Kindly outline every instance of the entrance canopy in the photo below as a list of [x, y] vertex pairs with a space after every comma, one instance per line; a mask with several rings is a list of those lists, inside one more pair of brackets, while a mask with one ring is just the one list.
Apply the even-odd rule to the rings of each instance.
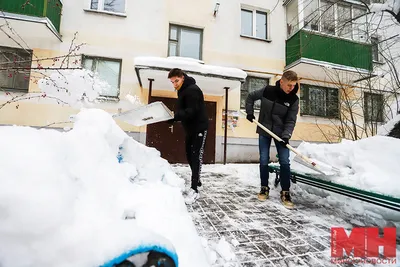
[[146, 86], [151, 78], [152, 82], [152, 89], [154, 90], [175, 91], [168, 77], [168, 72], [173, 68], [179, 68], [195, 79], [197, 84], [201, 89], [205, 95], [223, 96], [226, 92], [225, 88], [229, 87], [229, 90], [233, 90], [239, 88], [247, 76], [247, 73], [240, 69], [218, 66], [204, 64], [204, 62], [188, 58], [176, 57], [170, 57], [166, 58], [158, 57], [136, 57], [134, 60], [135, 69], [139, 83], [141, 87]]
[[313, 79], [317, 81], [324, 82], [331, 82], [344, 85], [351, 85], [360, 81], [376, 76], [376, 74], [372, 73], [367, 70], [350, 67], [309, 59], [303, 58], [287, 66], [284, 71], [291, 70], [296, 72], [299, 77]]

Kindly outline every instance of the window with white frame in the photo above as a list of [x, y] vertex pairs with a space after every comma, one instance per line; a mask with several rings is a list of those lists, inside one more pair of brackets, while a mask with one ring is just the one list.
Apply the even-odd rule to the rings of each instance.
[[382, 94], [370, 93], [364, 92], [364, 120], [367, 122], [383, 122], [384, 102], [383, 96]]
[[[319, 1], [317, 0], [305, 0], [304, 3], [305, 6], [304, 11], [304, 27], [308, 29], [319, 31], [319, 13], [318, 9], [319, 5]], [[291, 1], [294, 2], [296, 1]]]
[[169, 39], [168, 56], [174, 56], [187, 57], [202, 60], [202, 37], [203, 31], [200, 29], [192, 28], [184, 26], [172, 25], [171, 23], [169, 31]]
[[32, 62], [32, 51], [28, 50], [8, 47], [0, 47], [0, 70], [0, 89], [11, 90], [24, 91], [28, 91], [29, 87], [30, 75], [30, 70]]
[[268, 36], [268, 14], [266, 10], [258, 9], [245, 6], [242, 6], [241, 11], [241, 35], [244, 36], [252, 37], [265, 40], [269, 39]]
[[[241, 109], [245, 109], [247, 96], [251, 92], [261, 89], [267, 85], [269, 85], [269, 78], [263, 78], [251, 76], [247, 76], [246, 81], [241, 86], [241, 97], [240, 101], [241, 105]], [[259, 110], [261, 106], [261, 102], [262, 101], [258, 100], [254, 102], [254, 108], [255, 110]]]
[[316, 116], [328, 118], [339, 118], [339, 93], [337, 88], [331, 88], [312, 85], [305, 84], [301, 84], [300, 97], [300, 114], [305, 115]]
[[107, 90], [99, 94], [104, 97], [108, 97], [117, 98], [119, 95], [120, 84], [121, 66], [121, 60], [117, 59], [111, 59], [98, 57], [84, 56], [82, 62], [84, 68], [90, 70], [94, 73], [97, 74], [100, 79], [107, 82], [111, 86]]
[[372, 38], [371, 36], [372, 52], [372, 60], [376, 62], [380, 62], [379, 49], [379, 38], [375, 36], [373, 36]]
[[116, 13], [125, 13], [125, 1], [127, 0], [91, 0], [90, 5], [90, 9], [95, 10], [102, 11], [106, 11]]
[[304, 28], [322, 32], [324, 33], [358, 41], [366, 42], [367, 40], [366, 34], [367, 30], [367, 9], [360, 4], [355, 4], [345, 1], [323, 0], [304, 0], [303, 2]]

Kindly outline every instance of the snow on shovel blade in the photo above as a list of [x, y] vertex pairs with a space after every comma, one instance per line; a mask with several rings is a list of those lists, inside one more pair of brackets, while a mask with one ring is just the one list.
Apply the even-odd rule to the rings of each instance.
[[322, 174], [326, 176], [334, 176], [341, 175], [341, 173], [339, 169], [312, 158], [310, 158], [311, 162], [306, 161], [298, 155], [294, 156], [294, 161], [298, 162], [304, 166], [309, 168]]
[[113, 116], [114, 118], [125, 122], [135, 126], [142, 126], [159, 122], [166, 121], [173, 118], [172, 112], [161, 101], [157, 101], [143, 106], [137, 107], [133, 109], [117, 114]]

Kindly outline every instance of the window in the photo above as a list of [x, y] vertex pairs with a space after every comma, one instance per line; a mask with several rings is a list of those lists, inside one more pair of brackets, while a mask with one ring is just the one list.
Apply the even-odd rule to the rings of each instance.
[[365, 15], [367, 11], [363, 8], [358, 8], [360, 7], [353, 6], [352, 11], [353, 9], [353, 14], [352, 18], [353, 18], [352, 24], [353, 30], [353, 40], [366, 42], [367, 40], [367, 16]]
[[304, 0], [303, 3], [304, 8], [303, 12], [304, 18], [304, 28], [317, 31], [324, 33], [358, 41], [366, 42], [367, 24], [366, 8], [359, 4], [353, 4], [349, 1], [321, 0]]
[[330, 118], [339, 118], [339, 111], [338, 109], [339, 105], [338, 101], [339, 101], [338, 89], [334, 88], [321, 87], [312, 85], [302, 84], [300, 92], [301, 107], [300, 112], [301, 115], [307, 115], [323, 117]]
[[305, 28], [318, 31], [319, 29], [319, 19], [318, 4], [318, 0], [307, 0], [309, 1], [303, 3], [306, 7], [304, 10], [304, 26]]
[[299, 25], [298, 10], [298, 6], [296, 1], [291, 1], [286, 7], [287, 27], [287, 35], [290, 36], [294, 33], [297, 32]]
[[379, 48], [378, 43], [379, 45], [379, 39], [376, 37], [371, 37], [372, 51], [372, 57], [373, 61], [378, 62], [380, 61], [379, 52]]
[[334, 4], [328, 1], [321, 0], [320, 2], [321, 8], [320, 7], [321, 13], [320, 17], [321, 19], [321, 31], [328, 34], [334, 35], [335, 33], [335, 15]]
[[381, 94], [367, 93], [365, 91], [364, 96], [364, 120], [367, 122], [383, 122], [383, 95]]
[[99, 78], [105, 81], [109, 84], [111, 88], [107, 91], [101, 93], [101, 96], [108, 97], [118, 97], [119, 93], [120, 82], [121, 64], [121, 60], [113, 59], [107, 59], [98, 57], [94, 57], [84, 56], [83, 59], [83, 68], [90, 70], [97, 74]]
[[170, 25], [169, 36], [169, 41], [168, 56], [174, 56], [187, 57], [201, 60], [202, 56], [202, 30], [193, 28], [186, 27], [175, 25]]
[[95, 10], [112, 12], [117, 13], [125, 13], [125, 0], [91, 0], [91, 2], [90, 9]]
[[351, 11], [351, 5], [339, 4], [337, 5], [338, 21], [338, 28], [337, 30], [338, 36], [346, 38], [352, 38], [352, 29], [351, 16], [352, 18]]
[[259, 10], [247, 8], [242, 8], [241, 11], [241, 35], [253, 37], [266, 40], [267, 38], [268, 40], [267, 23], [267, 12]]
[[[244, 109], [246, 105], [246, 99], [249, 93], [257, 90], [261, 89], [267, 85], [269, 85], [269, 78], [263, 78], [247, 76], [246, 81], [241, 86], [241, 109]], [[261, 105], [261, 101], [257, 100], [254, 105], [254, 109], [259, 110]]]
[[32, 62], [32, 52], [21, 49], [12, 48], [6, 47], [0, 47], [0, 70], [0, 79], [0, 89], [7, 89], [24, 91], [28, 91], [29, 87], [30, 74], [30, 70]]

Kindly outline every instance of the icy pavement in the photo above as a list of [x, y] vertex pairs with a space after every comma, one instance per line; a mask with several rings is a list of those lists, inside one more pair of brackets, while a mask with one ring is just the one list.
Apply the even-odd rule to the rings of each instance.
[[[347, 229], [358, 226], [376, 226], [382, 223], [368, 216], [351, 214], [345, 212], [343, 207], [324, 205], [312, 198], [308, 198], [306, 194], [298, 194], [296, 188], [300, 186], [292, 184], [293, 193], [292, 197], [297, 209], [289, 211], [280, 204], [279, 197], [280, 187], [271, 188], [270, 197], [266, 202], [259, 202], [256, 196], [259, 189], [259, 179], [250, 178], [243, 178], [245, 174], [253, 177], [257, 176], [258, 167], [249, 168], [238, 166], [235, 171], [231, 169], [235, 167], [216, 165], [203, 166], [202, 176], [201, 199], [187, 208], [192, 216], [198, 232], [203, 239], [206, 249], [213, 248], [208, 251], [213, 267], [222, 266], [340, 266], [354, 266], [350, 264], [340, 265], [330, 263], [330, 230], [332, 226], [343, 227]], [[189, 183], [190, 177], [190, 169], [183, 165], [173, 165], [174, 171]], [[274, 176], [270, 175], [270, 185], [273, 180]], [[384, 225], [393, 226], [388, 222], [384, 221]]]

